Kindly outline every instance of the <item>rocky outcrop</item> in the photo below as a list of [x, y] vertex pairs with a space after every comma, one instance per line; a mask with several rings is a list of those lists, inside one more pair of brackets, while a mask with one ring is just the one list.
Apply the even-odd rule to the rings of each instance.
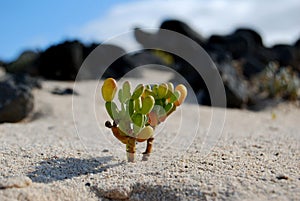
[[27, 73], [33, 76], [37, 76], [39, 75], [38, 68], [38, 59], [40, 55], [40, 53], [35, 51], [25, 50], [15, 61], [8, 63], [5, 67], [7, 72], [10, 73], [18, 74], [23, 73]]
[[[211, 53], [216, 53], [215, 59], [216, 66], [221, 76], [225, 89], [228, 107], [236, 107], [240, 108], [247, 104], [250, 94], [247, 84], [243, 79], [245, 78], [232, 66], [231, 61], [230, 56], [226, 55], [218, 56], [219, 55], [216, 49], [211, 49]], [[173, 62], [165, 65], [172, 68], [187, 80], [196, 94], [198, 99], [198, 103], [206, 105], [211, 105], [211, 102], [209, 92], [205, 82], [202, 76], [198, 72], [190, 63], [179, 56], [171, 53], [165, 53], [173, 56]], [[176, 49], [180, 49], [181, 47], [175, 39], [172, 41], [168, 41], [159, 33], [151, 34], [138, 29], [136, 29], [135, 35], [137, 40], [146, 48], [149, 44], [161, 44], [168, 43], [165, 45], [172, 44], [172, 48]], [[219, 78], [212, 76], [205, 78], [214, 82]], [[201, 68], [208, 68], [210, 67], [204, 66]]]
[[[231, 33], [226, 35], [212, 35], [207, 38], [202, 37], [197, 31], [183, 21], [172, 19], [162, 21], [162, 23], [156, 33], [152, 33], [136, 28], [134, 31], [134, 36], [137, 42], [142, 45], [145, 49], [131, 53], [127, 53], [123, 48], [116, 45], [103, 44], [99, 47], [97, 44], [85, 45], [78, 41], [66, 41], [62, 43], [54, 45], [45, 50], [40, 52], [30, 51], [24, 51], [17, 60], [7, 64], [0, 62], [6, 69], [6, 71], [14, 74], [25, 73], [32, 75], [54, 80], [97, 79], [112, 77], [118, 79], [131, 72], [134, 68], [145, 65], [161, 65], [170, 67], [187, 80], [198, 97], [198, 102], [201, 104], [210, 105], [210, 98], [205, 81], [204, 83], [205, 78], [214, 82], [217, 77], [202, 77], [189, 62], [172, 52], [165, 52], [155, 48], [161, 46], [180, 51], [183, 46], [188, 47], [182, 53], [189, 57], [191, 53], [198, 44], [210, 55], [220, 74], [225, 88], [227, 101], [227, 106], [240, 108], [249, 105], [249, 103], [254, 104], [252, 100], [257, 100], [255, 90], [261, 88], [260, 83], [256, 78], [267, 72], [270, 64], [274, 63], [278, 64], [278, 71], [287, 67], [293, 69], [290, 73], [299, 77], [300, 73], [300, 39], [293, 44], [277, 44], [270, 48], [264, 46], [263, 40], [260, 34], [256, 31], [252, 29], [242, 27], [235, 30]], [[169, 37], [167, 30], [172, 31], [191, 39], [185, 44], [179, 41], [175, 36]], [[137, 70], [129, 76], [141, 76]], [[206, 71], [207, 66], [202, 66], [201, 70]], [[90, 57], [88, 62], [84, 62], [88, 55]], [[84, 70], [79, 69], [84, 64]], [[201, 55], [193, 55], [194, 58]]]
[[[246, 28], [239, 28], [227, 35], [213, 35], [206, 40], [201, 37], [197, 32], [184, 23], [177, 20], [167, 20], [162, 23], [160, 27], [161, 28], [177, 32], [186, 36], [203, 47], [213, 60], [222, 78], [225, 89], [228, 107], [235, 107], [240, 108], [255, 104], [260, 98], [255, 97], [261, 84], [256, 78], [264, 74], [268, 71], [267, 67], [270, 63], [274, 62], [279, 64], [280, 68], [284, 68], [290, 66], [299, 73], [300, 53], [300, 40], [297, 41], [294, 46], [290, 45], [276, 45], [270, 48], [264, 46], [262, 38], [259, 33], [252, 29]], [[197, 95], [199, 104], [211, 105], [209, 93], [205, 83], [203, 79], [195, 69], [188, 62], [176, 55], [168, 53], [173, 59], [173, 63], [167, 64], [188, 81]], [[163, 32], [159, 30], [155, 33], [146, 32], [140, 29], [136, 28], [134, 34], [136, 39], [143, 47], [156, 46], [170, 47], [177, 50], [182, 49], [182, 45], [178, 39], [166, 36]], [[193, 44], [191, 41], [190, 49], [194, 49]], [[217, 78], [209, 77], [206, 79], [215, 79]], [[206, 68], [204, 65], [202, 68]]]
[[9, 122], [16, 122], [20, 121], [26, 117], [33, 110], [34, 104], [34, 99], [33, 95], [31, 91], [31, 86], [34, 86], [34, 83], [30, 84], [24, 82], [30, 82], [28, 78], [21, 77], [21, 75], [15, 76], [10, 75], [6, 75], [0, 78], [0, 123]]
[[76, 41], [66, 41], [60, 44], [53, 45], [45, 50], [40, 52], [28, 51], [23, 52], [16, 60], [5, 65], [6, 72], [17, 74], [22, 73], [26, 73], [32, 76], [37, 76], [53, 80], [75, 80], [77, 74], [81, 65], [84, 60], [89, 54], [98, 44], [92, 44], [88, 46], [85, 45], [80, 42], [75, 40]]
[[204, 37], [202, 36], [193, 29], [187, 24], [182, 21], [173, 19], [169, 20], [163, 21], [161, 25], [160, 24], [160, 29], [164, 29], [174, 31], [178, 33], [182, 34], [190, 38], [196, 42], [201, 45], [204, 45], [204, 41], [205, 41]]
[[52, 46], [44, 52], [42, 52], [38, 60], [38, 66], [39, 74], [43, 77], [47, 79], [60, 80], [75, 80], [76, 76], [81, 65], [87, 55], [88, 52], [83, 44], [78, 41], [66, 41], [64, 43]]

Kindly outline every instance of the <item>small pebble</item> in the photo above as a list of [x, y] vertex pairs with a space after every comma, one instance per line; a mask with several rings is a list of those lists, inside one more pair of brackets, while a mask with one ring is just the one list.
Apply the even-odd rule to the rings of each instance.
[[102, 196], [103, 196], [110, 199], [119, 200], [124, 200], [129, 199], [129, 198], [131, 194], [132, 190], [130, 186], [119, 186], [115, 188], [107, 189], [106, 191], [100, 190]]
[[288, 180], [288, 177], [284, 175], [278, 175], [276, 178], [279, 180]]

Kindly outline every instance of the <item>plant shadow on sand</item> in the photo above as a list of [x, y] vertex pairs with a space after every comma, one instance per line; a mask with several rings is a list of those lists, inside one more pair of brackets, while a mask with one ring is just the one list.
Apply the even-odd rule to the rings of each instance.
[[31, 178], [33, 182], [44, 183], [48, 183], [56, 181], [68, 179], [79, 176], [83, 175], [94, 174], [100, 173], [108, 169], [122, 164], [120, 163], [112, 164], [108, 164], [113, 157], [111, 155], [106, 157], [101, 157], [85, 159], [75, 158], [60, 158], [45, 160], [41, 161], [36, 167], [34, 171], [27, 174], [27, 176]]

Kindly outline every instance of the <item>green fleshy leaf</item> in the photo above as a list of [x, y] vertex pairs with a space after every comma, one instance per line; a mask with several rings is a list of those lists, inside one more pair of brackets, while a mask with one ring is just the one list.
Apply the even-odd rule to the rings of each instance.
[[135, 134], [136, 134], [144, 127], [145, 123], [144, 119], [145, 121], [144, 115], [143, 115], [140, 113], [134, 113], [131, 118], [131, 119], [133, 123], [133, 129]]
[[135, 99], [134, 102], [134, 107], [136, 112], [140, 112], [141, 111], [142, 103], [140, 96], [139, 98]]
[[118, 119], [120, 116], [120, 112], [117, 107], [117, 105], [113, 102], [106, 102], [105, 105], [107, 111], [110, 117], [114, 120]]
[[128, 103], [128, 112], [131, 117], [134, 112], [135, 107], [134, 109], [135, 106], [135, 101], [132, 99], [130, 99]]
[[151, 126], [147, 126], [145, 127], [137, 134], [136, 138], [142, 140], [146, 140], [153, 136], [153, 128]]
[[104, 82], [101, 89], [103, 99], [107, 102], [111, 102], [114, 98], [115, 94], [117, 90], [117, 85], [116, 81], [112, 78], [107, 78]]
[[127, 135], [129, 136], [130, 134], [130, 129], [131, 131], [130, 124], [126, 121], [120, 121], [119, 124], [119, 129]]
[[118, 98], [120, 102], [121, 103], [125, 103], [126, 100], [124, 99], [123, 90], [121, 89], [119, 89], [118, 94]]
[[171, 93], [174, 93], [174, 85], [170, 82], [167, 83], [168, 87], [168, 91], [167, 94], [165, 98], [168, 99], [166, 98], [171, 98], [169, 97], [173, 94]]
[[173, 107], [173, 103], [168, 103], [164, 108], [166, 113], [170, 113], [169, 112]]
[[162, 117], [166, 115], [166, 112], [164, 108], [160, 106], [158, 106], [157, 114], [158, 118]]
[[131, 98], [131, 94], [130, 89], [131, 91], [131, 86], [129, 81], [125, 81], [123, 84], [123, 99], [126, 101]]
[[154, 97], [154, 93], [151, 91], [152, 90], [147, 88], [144, 90], [143, 97], [152, 96]]
[[156, 84], [155, 83], [152, 87], [153, 97], [156, 99], [158, 99], [158, 85]]
[[139, 84], [135, 89], [131, 97], [131, 99], [135, 99], [134, 100], [139, 98], [143, 93], [145, 88], [143, 85], [144, 84]]
[[163, 83], [159, 85], [157, 91], [157, 95], [159, 99], [160, 99], [164, 98], [167, 94], [168, 90], [168, 85], [164, 83]]
[[181, 94], [179, 91], [175, 90], [174, 93], [171, 94], [170, 99], [170, 103], [175, 103], [173, 102], [177, 101]]
[[151, 96], [149, 96], [145, 97], [142, 101], [142, 104], [141, 113], [145, 115], [149, 113], [152, 109], [155, 103], [155, 99]]

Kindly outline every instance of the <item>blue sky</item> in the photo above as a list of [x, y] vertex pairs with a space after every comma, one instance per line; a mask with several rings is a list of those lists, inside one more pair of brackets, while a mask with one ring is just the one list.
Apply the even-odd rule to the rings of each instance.
[[[53, 43], [57, 43], [65, 39], [76, 37], [76, 33], [73, 33], [77, 28], [82, 26], [89, 21], [96, 18], [100, 18], [105, 15], [114, 5], [125, 2], [121, 0], [89, 0], [85, 1], [79, 0], [47, 0], [43, 1], [39, 0], [30, 0], [26, 1], [18, 0], [12, 0], [8, 1], [1, 1], [0, 5], [1, 9], [0, 16], [1, 21], [0, 22], [1, 31], [0, 36], [0, 59], [13, 59], [23, 51], [28, 48], [44, 48]], [[127, 0], [126, 2], [131, 2]]]
[[[44, 49], [54, 43], [58, 43], [67, 39], [79, 39], [85, 42], [90, 42], [94, 41], [99, 42], [131, 30], [134, 26], [138, 26], [146, 28], [154, 28], [159, 26], [162, 20], [169, 18], [175, 18], [184, 20], [206, 38], [213, 33], [225, 34], [229, 33], [239, 26], [245, 26], [255, 28], [263, 37], [264, 43], [269, 46], [275, 43], [294, 43], [300, 36], [300, 26], [299, 22], [300, 16], [300, 0], [294, 0], [205, 0], [89, 0], [84, 1], [80, 0], [34, 0], [22, 1], [12, 0], [10, 1], [1, 1], [0, 24], [1, 29], [0, 38], [0, 60], [8, 61], [14, 59], [23, 51], [27, 49]], [[125, 46], [134, 45], [134, 40], [129, 38], [120, 42], [120, 46]]]

